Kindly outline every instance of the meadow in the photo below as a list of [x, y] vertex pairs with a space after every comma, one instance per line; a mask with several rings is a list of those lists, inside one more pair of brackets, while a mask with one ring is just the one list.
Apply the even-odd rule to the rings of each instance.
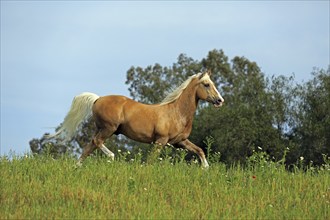
[[0, 219], [36, 219], [53, 218], [60, 219], [64, 218], [95, 219], [330, 219], [330, 167], [328, 159], [322, 167], [309, 167], [302, 169], [298, 164], [288, 172], [282, 162], [271, 162], [264, 153], [258, 152], [253, 155], [246, 166], [235, 165], [228, 167], [221, 163], [211, 163], [211, 167], [206, 170], [202, 169], [199, 164], [193, 161], [188, 163], [178, 157], [162, 156], [155, 156], [153, 160], [142, 162], [139, 156], [127, 160], [126, 155], [119, 154], [116, 160], [111, 162], [105, 157], [91, 157], [86, 160], [82, 167], [76, 169], [74, 157], [65, 156], [55, 159], [49, 156], [40, 156], [26, 155], [9, 159], [4, 156], [0, 158]]

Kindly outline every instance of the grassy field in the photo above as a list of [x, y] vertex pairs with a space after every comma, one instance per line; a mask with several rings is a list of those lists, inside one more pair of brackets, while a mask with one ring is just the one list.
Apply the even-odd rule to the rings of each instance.
[[309, 168], [306, 172], [297, 168], [292, 172], [286, 171], [283, 165], [267, 161], [261, 152], [250, 159], [250, 166], [243, 168], [239, 166], [228, 168], [224, 165], [219, 163], [213, 163], [208, 170], [201, 169], [199, 164], [180, 162], [174, 163], [172, 158], [156, 158], [154, 162], [145, 164], [137, 158], [128, 162], [120, 159], [110, 163], [106, 158], [91, 157], [86, 160], [83, 166], [78, 169], [74, 168], [75, 160], [69, 157], [63, 157], [55, 160], [46, 156], [22, 156], [9, 160], [5, 157], [0, 157], [0, 219], [22, 219], [29, 218], [33, 219], [56, 218], [103, 219], [250, 219], [330, 219], [330, 166], [326, 164], [320, 168]]

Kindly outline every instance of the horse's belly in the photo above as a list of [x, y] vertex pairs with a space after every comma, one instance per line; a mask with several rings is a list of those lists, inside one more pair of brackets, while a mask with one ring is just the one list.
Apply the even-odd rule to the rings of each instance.
[[153, 138], [152, 129], [148, 129], [148, 126], [139, 127], [135, 126], [133, 127], [129, 125], [121, 125], [118, 131], [118, 133], [120, 133], [133, 140], [144, 143], [151, 143], [154, 141]]

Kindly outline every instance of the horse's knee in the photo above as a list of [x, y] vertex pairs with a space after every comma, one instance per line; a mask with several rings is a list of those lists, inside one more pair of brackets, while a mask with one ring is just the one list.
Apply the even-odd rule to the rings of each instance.
[[154, 143], [156, 145], [161, 147], [165, 146], [168, 142], [168, 138], [164, 137], [160, 137], [162, 138], [158, 138]]

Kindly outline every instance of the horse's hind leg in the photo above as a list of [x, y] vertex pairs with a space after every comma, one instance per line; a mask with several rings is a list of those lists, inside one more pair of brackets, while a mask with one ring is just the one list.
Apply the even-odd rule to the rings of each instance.
[[103, 144], [106, 138], [110, 137], [113, 133], [106, 130], [99, 130], [94, 137], [90, 143], [84, 148], [82, 153], [77, 163], [78, 166], [81, 166], [82, 163], [96, 148], [100, 148], [105, 154], [113, 160], [114, 160], [114, 153], [112, 152], [107, 148], [106, 148], [104, 144]]
[[104, 141], [108, 138], [114, 133], [115, 129], [100, 129], [98, 133], [95, 136], [93, 140], [95, 146], [102, 150], [105, 154], [113, 160], [114, 160], [114, 156], [115, 156], [113, 152], [112, 152], [104, 145]]
[[81, 166], [82, 165], [82, 161], [88, 157], [96, 148], [96, 146], [93, 142], [93, 139], [87, 146], [83, 148], [83, 151], [77, 163], [77, 166]]
[[114, 160], [115, 154], [108, 149], [103, 143], [102, 146], [100, 148], [105, 154], [113, 160]]

